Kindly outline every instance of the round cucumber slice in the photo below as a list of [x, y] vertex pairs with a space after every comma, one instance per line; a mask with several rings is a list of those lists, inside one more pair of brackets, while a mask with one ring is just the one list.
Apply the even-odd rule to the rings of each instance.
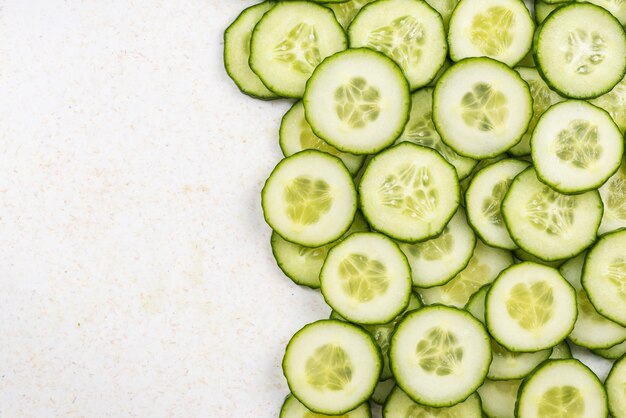
[[398, 386], [413, 400], [423, 405], [440, 407], [454, 405], [467, 399], [484, 381], [491, 359], [489, 337], [481, 323], [474, 318], [467, 312], [452, 308], [440, 306], [424, 307], [406, 315], [398, 325], [392, 337], [390, 352], [391, 366]]
[[558, 8], [549, 15], [540, 27], [535, 37], [534, 48], [535, 61], [538, 69], [551, 88], [566, 97], [584, 99], [597, 97], [611, 90], [624, 76], [626, 69], [626, 35], [619, 21], [603, 8], [590, 4], [580, 4], [576, 3]]
[[470, 57], [491, 57], [508, 65], [513, 66], [520, 62], [531, 49], [535, 25], [529, 12], [522, 0], [461, 0], [451, 16], [448, 38], [450, 46], [450, 58], [455, 61]]
[[582, 3], [589, 3], [594, 4], [603, 8], [610, 12], [614, 16], [619, 20], [622, 25], [626, 25], [626, 3], [622, 0], [576, 0], [577, 2]]
[[604, 206], [604, 211], [602, 221], [599, 230], [599, 234], [602, 234], [626, 227], [626, 158], [618, 170], [599, 190]]
[[615, 362], [607, 378], [605, 383], [608, 399], [609, 410], [614, 418], [626, 418], [626, 356], [623, 356], [621, 359]]
[[285, 97], [299, 98], [303, 96], [307, 81], [317, 66], [324, 58], [347, 48], [347, 37], [330, 9], [308, 1], [284, 1], [278, 3], [262, 17], [252, 33], [249, 63], [251, 68], [259, 77], [265, 86], [278, 95]]
[[624, 144], [622, 134], [607, 112], [584, 101], [570, 100], [554, 105], [542, 115], [532, 135], [531, 142], [532, 156], [538, 177], [545, 183], [561, 193], [578, 193], [599, 188], [611, 176], [616, 172], [622, 160]]
[[338, 158], [316, 150], [305, 150], [281, 161], [275, 168], [267, 180], [262, 191], [262, 205], [266, 222], [283, 238], [293, 243], [311, 247], [318, 247], [336, 240], [347, 231], [354, 219], [356, 211], [356, 191], [351, 177], [347, 169]]
[[423, 241], [440, 234], [459, 206], [459, 191], [458, 180], [455, 169], [434, 150], [404, 142], [379, 154], [370, 161], [364, 173], [359, 187], [361, 208], [365, 217], [372, 228], [398, 240], [409, 242]]
[[625, 327], [626, 324], [626, 228], [604, 235], [588, 253], [583, 269], [582, 284], [592, 304], [601, 315]]
[[590, 369], [578, 360], [569, 359], [567, 360], [551, 360], [546, 362], [524, 381], [519, 389], [515, 416], [519, 418], [540, 418], [549, 417], [606, 418], [608, 414], [606, 393], [600, 381]]
[[516, 72], [500, 62], [487, 58], [470, 58], [459, 62], [445, 72], [435, 87], [433, 106], [433, 121], [444, 142], [459, 154], [472, 158], [481, 158], [493, 157], [506, 151], [517, 143], [526, 131], [532, 116], [532, 99], [528, 85]]
[[569, 334], [573, 328], [577, 317], [576, 296], [574, 289], [555, 269], [528, 261], [511, 267], [502, 272], [489, 289], [486, 300], [486, 324], [494, 339], [508, 350], [518, 352], [534, 352], [550, 348], [562, 342]]
[[605, 110], [610, 114], [614, 121], [620, 129], [622, 133], [626, 132], [626, 76], [609, 92], [590, 101], [590, 103]]
[[409, 83], [411, 91], [431, 83], [446, 59], [448, 49], [442, 17], [425, 2], [420, 0], [379, 0], [364, 7], [351, 23], [348, 32], [350, 47], [355, 48], [366, 47], [381, 52], [396, 62], [403, 71]]
[[626, 341], [607, 349], [599, 349], [593, 350], [593, 353], [606, 359], [613, 360], [617, 359], [626, 354]]
[[292, 337], [287, 346], [282, 365], [284, 374], [292, 394], [305, 406], [313, 412], [331, 415], [341, 415], [353, 410], [369, 399], [377, 383], [382, 364], [379, 350], [370, 335], [358, 326], [335, 320], [321, 320], [305, 326]]
[[411, 271], [405, 256], [394, 242], [381, 234], [373, 233], [354, 233], [330, 250], [320, 273], [321, 290], [325, 300], [334, 310], [349, 321], [364, 324], [386, 324], [407, 308], [411, 291]]
[[528, 253], [547, 261], [566, 259], [577, 255], [595, 242], [597, 232], [602, 216], [603, 208], [599, 193], [592, 191], [577, 195], [568, 195], [560, 194], [538, 180], [534, 169], [530, 167], [518, 175], [511, 184], [502, 204], [502, 213], [508, 230], [514, 242]]
[[413, 401], [407, 394], [403, 392], [400, 388], [396, 387], [389, 397], [383, 409], [383, 416], [386, 418], [423, 418], [482, 418], [481, 405], [481, 401], [479, 395], [473, 394], [466, 400], [453, 406], [439, 408], [422, 405]]
[[361, 8], [376, 0], [349, 0], [344, 2], [335, 4], [328, 4], [327, 6], [334, 12], [337, 19], [343, 28], [347, 30], [350, 24], [354, 18], [359, 12]]
[[408, 85], [400, 68], [383, 54], [369, 49], [361, 48], [348, 50], [328, 58], [318, 66], [307, 84], [304, 100], [305, 115], [315, 134], [339, 150], [356, 154], [370, 154], [378, 152], [392, 144], [401, 133], [408, 119], [410, 100]]
[[[279, 418], [317, 418], [336, 417], [334, 416], [318, 414], [311, 411], [294, 397], [295, 396], [290, 395], [285, 400], [280, 413]], [[340, 418], [372, 418], [371, 411], [368, 404], [364, 403], [356, 409], [341, 416]]]
[[375, 403], [380, 405], [384, 405], [389, 396], [395, 387], [396, 386], [394, 378], [392, 378], [385, 380], [378, 383], [374, 392], [372, 395], [371, 400]]
[[478, 387], [478, 393], [481, 397], [483, 410], [488, 418], [515, 418], [515, 405], [519, 388], [522, 382], [521, 380], [495, 381], [487, 379], [479, 389]]

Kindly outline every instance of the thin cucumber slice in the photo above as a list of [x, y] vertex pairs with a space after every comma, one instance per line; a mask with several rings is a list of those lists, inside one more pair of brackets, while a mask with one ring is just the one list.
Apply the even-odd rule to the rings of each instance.
[[444, 143], [435, 128], [432, 117], [432, 102], [433, 88], [424, 88], [412, 94], [411, 99], [411, 109], [409, 119], [401, 136], [396, 140], [396, 144], [402, 142], [411, 142], [416, 144], [434, 149], [440, 153], [447, 161], [455, 167], [459, 180], [467, 177], [476, 165], [477, 161], [458, 154]]
[[[299, 401], [294, 396], [290, 395], [285, 400], [280, 413], [279, 418], [319, 418], [334, 417], [329, 415], [316, 414], [310, 410]], [[356, 409], [341, 416], [340, 418], [372, 418], [371, 411], [368, 404], [364, 403]]]
[[450, 407], [443, 407], [439, 408], [426, 406], [415, 402], [405, 393], [401, 389], [396, 386], [389, 397], [383, 409], [383, 417], [386, 418], [448, 418], [482, 418], [480, 397], [473, 393], [467, 400]]
[[574, 1], [569, 1], [557, 3], [552, 3], [541, 0], [535, 0], [534, 5], [536, 22], [539, 24], [543, 23], [550, 13], [551, 13], [558, 8]]
[[479, 289], [476, 293], [473, 294], [464, 309], [471, 314], [482, 323], [485, 324], [485, 301], [487, 292], [491, 284], [487, 284]]
[[576, 294], [573, 287], [553, 268], [529, 262], [525, 262], [511, 267], [501, 273], [488, 291], [486, 301], [486, 323], [491, 334], [496, 341], [509, 350], [517, 352], [533, 352], [553, 347], [563, 341], [573, 329], [577, 317]]
[[604, 206], [604, 212], [601, 224], [599, 230], [599, 234], [602, 234], [626, 227], [626, 158], [618, 170], [599, 190]]
[[469, 223], [484, 242], [495, 247], [512, 250], [518, 247], [512, 240], [504, 223], [501, 212], [501, 203], [512, 181], [518, 174], [529, 166], [528, 162], [512, 159], [504, 159], [484, 168], [474, 175], [465, 196], [465, 201]]
[[448, 59], [446, 59], [443, 65], [433, 80], [428, 86], [429, 87], [435, 87], [436, 84], [443, 75], [447, 70], [449, 68], [454, 64]]
[[396, 386], [394, 378], [392, 378], [385, 380], [378, 383], [374, 392], [372, 395], [371, 400], [375, 403], [380, 405], [384, 405], [389, 396], [395, 387]]
[[546, 362], [524, 381], [519, 389], [515, 416], [519, 418], [544, 418], [548, 417], [571, 418], [604, 418], [608, 417], [607, 396], [601, 382], [589, 368], [579, 361], [574, 359], [552, 360]]
[[522, 0], [461, 0], [453, 12], [450, 19], [448, 39], [450, 46], [450, 56], [453, 61], [458, 61], [465, 58], [486, 56], [502, 62], [510, 66], [516, 65], [531, 49], [535, 25], [529, 11]]
[[361, 9], [361, 8], [376, 0], [348, 0], [348, 1], [336, 4], [329, 4], [326, 6], [332, 9], [338, 21], [343, 28], [347, 30], [351, 22]]
[[438, 12], [442, 17], [446, 31], [447, 31], [449, 25], [449, 21], [453, 11], [455, 7], [456, 7], [460, 0], [426, 0], [427, 3]]
[[472, 257], [469, 262], [467, 267], [454, 278], [444, 285], [427, 289], [418, 289], [425, 303], [429, 305], [436, 304], [443, 304], [448, 306], [461, 307], [465, 306], [473, 294], [478, 291], [481, 287], [494, 281], [500, 272], [513, 264], [513, 260], [511, 252], [487, 246], [478, 240]]
[[605, 317], [621, 325], [626, 327], [626, 228], [604, 235], [588, 253], [583, 269], [582, 284], [589, 297], [589, 299], [598, 312]]
[[626, 356], [623, 356], [621, 359], [615, 362], [606, 380], [605, 385], [608, 397], [609, 410], [614, 418], [626, 418]]
[[590, 103], [607, 111], [611, 116], [620, 129], [622, 133], [626, 132], [626, 76], [609, 92], [590, 101]]
[[508, 230], [514, 242], [527, 252], [546, 261], [559, 260], [573, 257], [583, 251], [595, 242], [597, 232], [602, 216], [603, 208], [599, 193], [592, 191], [577, 195], [568, 195], [560, 194], [538, 180], [535, 170], [531, 167], [521, 173], [514, 179], [502, 203], [502, 213]]
[[254, 28], [263, 15], [275, 5], [275, 1], [266, 1], [245, 9], [227, 29], [224, 33], [224, 62], [225, 68], [229, 76], [243, 93], [256, 98], [267, 100], [275, 99], [279, 97], [267, 88], [249, 66], [250, 46], [251, 35]]
[[624, 144], [622, 134], [607, 112], [584, 101], [571, 100], [554, 105], [541, 116], [532, 135], [531, 144], [533, 162], [539, 179], [561, 193], [579, 193], [598, 188], [616, 172], [622, 160]]
[[[313, 288], [320, 288], [320, 283], [319, 278], [320, 272], [329, 250], [336, 245], [338, 241], [319, 247], [306, 247], [287, 241], [274, 231], [271, 237], [271, 245], [273, 254], [280, 269], [296, 284]], [[356, 232], [365, 232], [369, 231], [369, 227], [360, 212], [357, 212], [354, 221], [342, 238], [344, 238]]]
[[465, 268], [472, 256], [476, 243], [476, 238], [473, 231], [468, 225], [462, 210], [458, 210], [439, 236], [425, 242], [413, 244], [399, 243], [400, 248], [406, 256], [409, 262], [414, 286], [425, 288], [442, 285], [449, 281]]
[[575, 3], [558, 8], [552, 12], [541, 25], [535, 37], [534, 46], [535, 61], [542, 76], [551, 88], [566, 97], [584, 99], [597, 97], [611, 90], [624, 76], [626, 69], [626, 35], [620, 23], [609, 12], [595, 5]]
[[536, 263], [541, 264], [558, 269], [567, 259], [549, 261], [545, 261], [521, 249], [517, 249], [513, 251], [514, 256], [521, 261], [528, 261]]
[[554, 347], [553, 347], [551, 356], [548, 358], [553, 359], [565, 359], [572, 358], [572, 353], [570, 348], [567, 342], [565, 341], [564, 341], [559, 344]]
[[304, 107], [302, 101], [298, 101], [292, 107], [284, 116], [281, 122], [279, 137], [279, 144], [284, 156], [288, 157], [296, 153], [306, 149], [315, 149], [335, 156], [341, 159], [352, 175], [356, 174], [364, 163], [365, 156], [346, 153], [340, 151], [328, 144], [315, 135], [305, 118]]
[[305, 115], [315, 134], [338, 149], [356, 154], [370, 154], [378, 152], [392, 144], [401, 133], [408, 119], [410, 100], [408, 85], [400, 68], [391, 60], [381, 53], [365, 48], [347, 50], [328, 58], [318, 66], [307, 84], [304, 100]]
[[577, 345], [590, 349], [609, 348], [626, 340], [626, 328], [600, 315], [592, 305], [581, 283], [581, 278], [583, 266], [585, 259], [585, 254], [581, 254], [575, 258], [571, 259], [561, 266], [560, 271], [563, 276], [574, 288], [577, 294], [578, 316], [575, 326], [569, 336], [570, 340]]
[[515, 405], [519, 388], [522, 382], [521, 380], [495, 381], [487, 379], [479, 389], [478, 387], [478, 393], [481, 397], [483, 410], [488, 418], [515, 418]]
[[348, 30], [349, 43], [352, 48], [367, 47], [381, 52], [396, 62], [403, 71], [409, 83], [411, 91], [431, 83], [446, 59], [448, 47], [442, 17], [426, 3], [420, 0], [379, 0], [364, 7], [353, 20]]
[[324, 58], [347, 48], [346, 35], [330, 10], [323, 6], [307, 1], [285, 1], [279, 3], [262, 17], [252, 33], [249, 63], [251, 68], [259, 77], [268, 89], [281, 96], [299, 98], [303, 96], [306, 83], [316, 67]]
[[535, 68], [534, 58], [531, 50], [526, 55], [517, 65], [518, 67], [529, 68]]
[[517, 143], [526, 131], [533, 113], [531, 96], [529, 86], [516, 72], [500, 62], [487, 58], [469, 58], [458, 63], [446, 71], [435, 87], [433, 105], [433, 119], [437, 130], [445, 143], [461, 155], [472, 158], [482, 158], [493, 157], [506, 151]]
[[405, 142], [375, 156], [368, 165], [359, 186], [361, 208], [365, 217], [373, 229], [381, 232], [395, 239], [407, 242], [423, 241], [440, 234], [456, 211], [459, 204], [459, 193], [458, 178], [454, 169], [441, 155], [432, 149]]
[[291, 242], [310, 247], [318, 247], [334, 241], [346, 232], [354, 220], [356, 209], [356, 191], [351, 177], [347, 169], [338, 158], [316, 150], [305, 150], [285, 159], [279, 163], [268, 178], [262, 191], [262, 205], [266, 222], [282, 237]]
[[335, 320], [321, 320], [305, 326], [292, 337], [287, 346], [282, 365], [284, 374], [292, 394], [310, 410], [317, 413], [332, 415], [341, 415], [353, 410], [369, 399], [377, 383], [382, 365], [382, 361], [379, 350], [371, 336], [358, 326]]
[[626, 341], [608, 349], [601, 349], [593, 350], [593, 353], [606, 359], [612, 360], [617, 359], [626, 354]]
[[424, 307], [406, 315], [398, 325], [392, 337], [390, 352], [391, 365], [397, 384], [413, 400], [423, 405], [439, 407], [454, 405], [467, 399], [484, 381], [491, 359], [489, 337], [482, 324], [465, 311], [441, 306]]
[[591, 3], [601, 7], [608, 11], [619, 20], [622, 25], [626, 25], [626, 3], [622, 0], [576, 0], [577, 2], [582, 3]]
[[536, 68], [518, 67], [516, 70], [524, 80], [528, 83], [533, 101], [533, 116], [526, 132], [519, 143], [513, 147], [508, 151], [510, 155], [519, 156], [531, 154], [530, 141], [532, 133], [540, 117], [548, 108], [554, 104], [564, 100], [561, 96], [551, 90], [539, 74]]

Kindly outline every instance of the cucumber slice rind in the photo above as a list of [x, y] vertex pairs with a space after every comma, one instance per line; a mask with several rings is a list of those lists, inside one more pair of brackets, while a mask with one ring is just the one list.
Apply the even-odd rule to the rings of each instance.
[[620, 359], [616, 360], [611, 369], [606, 379], [605, 383], [608, 399], [608, 407], [613, 418], [626, 418], [626, 392], [623, 390], [626, 385], [626, 355], [623, 355]]
[[[383, 417], [387, 418], [404, 417], [410, 418], [413, 417], [431, 417], [440, 416], [445, 417], [482, 418], [482, 402], [480, 397], [475, 393], [471, 395], [464, 401], [452, 406], [439, 408], [435, 407], [430, 407], [417, 403], [398, 387], [396, 386], [388, 397], [383, 408]], [[429, 415], [422, 415], [424, 413]]]
[[[280, 412], [279, 418], [308, 418], [313, 413], [294, 396], [290, 394], [285, 400]], [[344, 415], [343, 418], [372, 418], [371, 410], [368, 404], [365, 403]], [[315, 414], [316, 416], [320, 415]]]

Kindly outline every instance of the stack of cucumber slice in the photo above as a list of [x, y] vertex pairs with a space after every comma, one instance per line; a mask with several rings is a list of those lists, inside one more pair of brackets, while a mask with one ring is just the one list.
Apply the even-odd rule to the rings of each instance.
[[[386, 418], [405, 417], [575, 418], [626, 417], [626, 163], [623, 151], [626, 122], [626, 0], [537, 0], [530, 9], [520, 0], [293, 0], [264, 2], [245, 9], [224, 34], [224, 61], [228, 73], [241, 91], [260, 100], [297, 99], [280, 123], [279, 142], [284, 155], [265, 183], [261, 198], [265, 220], [272, 229], [271, 247], [279, 267], [296, 284], [317, 289], [332, 311], [330, 317], [304, 326], [287, 344], [282, 366], [291, 392], [280, 411], [281, 418], [371, 417], [374, 409]], [[572, 343], [616, 363], [604, 384], [584, 363], [571, 357]]]

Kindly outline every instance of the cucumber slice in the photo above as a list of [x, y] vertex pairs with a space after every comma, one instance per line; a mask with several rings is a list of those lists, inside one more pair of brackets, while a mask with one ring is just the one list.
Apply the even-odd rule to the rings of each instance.
[[378, 383], [374, 392], [372, 395], [371, 400], [375, 403], [380, 405], [384, 405], [392, 391], [395, 387], [395, 380], [392, 378], [385, 380]]
[[383, 414], [384, 418], [472, 418], [482, 418], [480, 397], [473, 393], [467, 400], [450, 407], [443, 407], [439, 408], [426, 406], [415, 402], [405, 393], [400, 388], [396, 387], [389, 397], [383, 409]]
[[502, 62], [510, 66], [516, 65], [531, 49], [535, 25], [529, 12], [522, 0], [461, 0], [451, 15], [448, 38], [450, 46], [450, 56], [453, 61], [458, 61], [465, 58], [486, 56]]
[[529, 166], [528, 162], [512, 159], [505, 159], [488, 166], [475, 174], [471, 181], [465, 196], [467, 214], [469, 223], [484, 242], [495, 247], [512, 250], [518, 247], [511, 238], [505, 225], [501, 212], [501, 203], [511, 183], [515, 177]]
[[396, 144], [402, 142], [410, 142], [436, 150], [451, 164], [455, 167], [459, 180], [468, 176], [477, 163], [476, 160], [461, 156], [444, 143], [435, 128], [432, 118], [432, 102], [433, 88], [424, 88], [412, 94], [411, 99], [411, 107], [409, 119], [401, 136], [396, 140]]
[[622, 134], [607, 112], [583, 101], [570, 100], [554, 105], [542, 115], [532, 135], [531, 141], [532, 157], [538, 177], [545, 183], [561, 193], [579, 193], [598, 188], [616, 172], [622, 160], [624, 144]]
[[387, 324], [402, 312], [408, 305], [411, 292], [411, 274], [409, 265], [404, 255], [393, 241], [383, 235], [374, 233], [354, 233], [330, 250], [320, 273], [321, 290], [327, 304], [349, 321], [364, 324]]
[[[292, 243], [284, 239], [274, 231], [271, 237], [271, 245], [273, 254], [280, 269], [296, 284], [314, 288], [320, 288], [320, 283], [319, 278], [320, 272], [329, 250], [339, 242], [333, 242], [324, 246], [311, 248]], [[359, 211], [357, 212], [354, 221], [348, 230], [341, 238], [344, 238], [355, 232], [365, 232], [369, 231], [369, 227]]]
[[535, 15], [537, 24], [543, 23], [550, 13], [551, 13], [558, 8], [564, 5], [571, 3], [569, 1], [557, 3], [552, 3], [540, 0], [535, 0], [534, 7], [535, 11]]
[[377, 383], [382, 365], [382, 360], [377, 346], [369, 334], [357, 326], [336, 320], [321, 320], [305, 326], [292, 337], [287, 346], [282, 365], [284, 374], [292, 394], [305, 406], [313, 412], [331, 415], [341, 415], [353, 410], [369, 399]]
[[529, 262], [525, 262], [511, 267], [501, 273], [488, 291], [486, 301], [486, 324], [494, 339], [508, 350], [518, 352], [534, 352], [552, 347], [563, 341], [569, 334], [573, 328], [577, 317], [576, 294], [573, 287], [553, 268]]
[[361, 208], [365, 217], [373, 229], [381, 232], [395, 239], [407, 242], [415, 242], [428, 239], [441, 233], [458, 208], [459, 202], [459, 191], [458, 180], [455, 169], [434, 150], [405, 142], [379, 154], [371, 160], [366, 169], [359, 186]]
[[431, 83], [446, 59], [448, 47], [442, 17], [426, 3], [420, 0], [379, 0], [364, 7], [353, 20], [348, 30], [349, 43], [352, 48], [366, 47], [381, 52], [396, 62], [403, 71], [409, 83], [411, 91]]
[[245, 9], [228, 28], [224, 31], [224, 54], [223, 58], [226, 71], [229, 76], [237, 86], [243, 93], [256, 98], [267, 100], [275, 99], [279, 97], [268, 89], [251, 69], [248, 62], [250, 54], [250, 41], [252, 32], [254, 28], [263, 15], [275, 5], [275, 1], [266, 1]]
[[593, 353], [606, 359], [612, 360], [617, 359], [626, 354], [626, 341], [608, 349], [601, 349], [593, 350]]
[[551, 360], [546, 362], [524, 381], [519, 389], [515, 416], [519, 418], [543, 418], [547, 417], [564, 418], [606, 418], [608, 414], [606, 393], [600, 381], [590, 369], [578, 360], [572, 359], [565, 360]]
[[442, 17], [446, 31], [449, 25], [449, 21], [453, 11], [459, 2], [461, 0], [426, 0], [427, 3], [439, 13]]
[[502, 213], [508, 230], [514, 242], [527, 252], [546, 261], [559, 260], [575, 256], [594, 243], [602, 216], [603, 208], [599, 193], [592, 191], [577, 195], [566, 195], [558, 193], [538, 180], [534, 169], [531, 167], [519, 174], [512, 183], [502, 203]]
[[611, 116], [620, 129], [622, 133], [626, 132], [626, 76], [609, 92], [590, 101], [590, 103], [607, 111]]
[[626, 70], [626, 35], [620, 23], [609, 12], [595, 5], [575, 3], [561, 7], [551, 13], [541, 25], [535, 37], [534, 47], [535, 61], [542, 76], [551, 88], [564, 96], [582, 99], [594, 98], [608, 92], [623, 78]]
[[524, 80], [528, 83], [533, 101], [533, 116], [526, 132], [519, 143], [513, 147], [508, 151], [511, 155], [518, 156], [527, 155], [531, 153], [530, 140], [532, 133], [541, 115], [552, 105], [565, 100], [555, 92], [551, 90], [539, 74], [536, 68], [518, 67], [516, 70]]
[[553, 348], [552, 353], [550, 357], [550, 359], [565, 359], [572, 358], [572, 353], [570, 348], [567, 342], [565, 341], [564, 341], [554, 347]]
[[471, 314], [482, 323], [485, 324], [485, 301], [487, 292], [491, 284], [487, 284], [479, 289], [478, 291], [471, 296], [469, 300], [464, 309]]
[[454, 278], [444, 285], [427, 289], [420, 289], [419, 292], [422, 296], [425, 303], [429, 305], [436, 304], [443, 304], [448, 306], [461, 307], [465, 306], [473, 294], [478, 291], [481, 287], [494, 281], [501, 271], [513, 264], [513, 259], [510, 252], [494, 248], [487, 246], [478, 240], [472, 257], [469, 262], [467, 267]]
[[626, 418], [626, 356], [623, 356], [621, 359], [615, 362], [607, 378], [605, 383], [608, 399], [609, 410], [614, 418]]
[[266, 222], [282, 237], [291, 242], [310, 247], [318, 247], [336, 240], [348, 230], [354, 219], [356, 210], [356, 193], [352, 179], [348, 171], [338, 158], [316, 150], [305, 150], [285, 159], [279, 163], [268, 178], [262, 191], [262, 205]]
[[361, 9], [361, 8], [376, 0], [350, 0], [337, 4], [329, 4], [327, 5], [334, 13], [338, 21], [343, 28], [347, 30], [351, 22]]
[[477, 391], [481, 398], [483, 410], [488, 418], [515, 418], [515, 405], [519, 388], [522, 382], [521, 380], [495, 381], [487, 379]]
[[575, 258], [568, 260], [560, 269], [561, 274], [575, 289], [577, 295], [578, 317], [574, 328], [568, 338], [577, 345], [590, 349], [609, 348], [626, 340], [626, 329], [618, 324], [605, 318], [598, 313], [591, 303], [581, 283], [581, 278], [583, 266], [585, 259], [585, 254], [581, 254]]
[[347, 48], [346, 35], [330, 10], [323, 6], [306, 1], [285, 1], [279, 3], [262, 17], [252, 33], [249, 63], [251, 68], [259, 77], [268, 89], [281, 96], [299, 98], [303, 95], [306, 83], [316, 67], [324, 58]]
[[599, 234], [602, 234], [626, 227], [626, 158], [618, 170], [599, 190], [604, 206], [604, 211], [602, 221], [599, 230]]
[[474, 251], [476, 240], [474, 233], [467, 223], [463, 210], [459, 210], [446, 226], [441, 234], [437, 237], [424, 242], [415, 244], [399, 243], [400, 248], [408, 259], [411, 269], [413, 285], [424, 288], [442, 285], [453, 278], [466, 267]]
[[522, 261], [530, 261], [536, 263], [541, 264], [558, 269], [566, 260], [566, 259], [561, 260], [545, 261], [521, 249], [517, 249], [512, 252], [516, 258]]
[[626, 3], [622, 0], [576, 0], [577, 2], [582, 3], [591, 3], [601, 7], [608, 11], [619, 20], [622, 25], [626, 25]]
[[454, 405], [467, 399], [484, 381], [491, 359], [491, 351], [489, 343], [489, 337], [482, 324], [465, 311], [441, 306], [432, 306], [423, 308], [405, 315], [404, 319], [399, 323], [392, 337], [390, 349], [391, 366], [398, 386], [413, 400], [423, 405], [439, 407]]
[[532, 116], [532, 99], [528, 85], [516, 72], [500, 62], [487, 58], [472, 58], [461, 61], [447, 70], [435, 87], [433, 105], [433, 119], [437, 130], [445, 143], [461, 155], [472, 158], [482, 158], [493, 157], [506, 151], [518, 142], [526, 131]]
[[339, 417], [334, 416], [317, 414], [311, 411], [294, 397], [295, 396], [290, 395], [285, 400], [280, 413], [279, 418], [324, 418], [328, 417], [343, 418], [372, 418], [371, 411], [367, 403], [363, 404], [354, 410], [347, 413]]
[[582, 285], [587, 293], [592, 304], [601, 315], [625, 327], [626, 324], [626, 228], [604, 235], [589, 252], [584, 265], [582, 279]]
[[304, 107], [302, 101], [297, 101], [284, 116], [281, 122], [279, 137], [279, 144], [284, 156], [288, 157], [303, 150], [310, 149], [315, 149], [335, 156], [341, 159], [352, 175], [356, 174], [364, 163], [365, 156], [346, 153], [340, 151], [325, 142], [315, 135], [305, 118]]
[[306, 117], [316, 135], [342, 151], [357, 154], [370, 154], [378, 152], [392, 144], [401, 133], [408, 119], [410, 100], [408, 85], [400, 68], [382, 53], [362, 48], [348, 50], [330, 57], [317, 67], [307, 84], [304, 100], [304, 104]]

